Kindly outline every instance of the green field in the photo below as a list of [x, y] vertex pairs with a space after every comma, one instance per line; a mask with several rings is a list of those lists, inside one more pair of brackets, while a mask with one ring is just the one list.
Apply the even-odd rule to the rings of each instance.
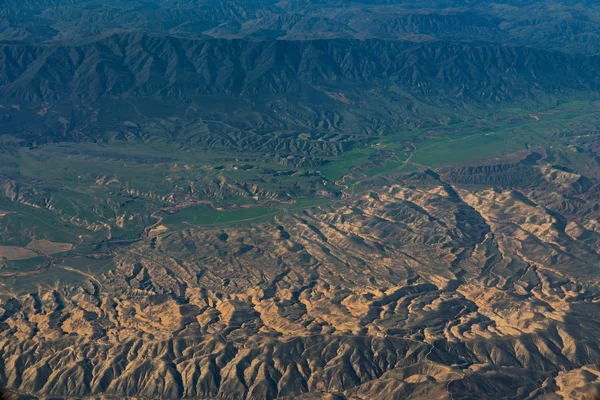
[[299, 199], [293, 204], [262, 206], [232, 209], [233, 210], [216, 210], [204, 205], [188, 207], [183, 209], [177, 213], [165, 216], [160, 223], [170, 229], [183, 229], [195, 226], [218, 226], [235, 223], [240, 223], [254, 221], [273, 216], [278, 214], [287, 213], [325, 204], [331, 203], [333, 199], [325, 198], [310, 198], [306, 199]]
[[332, 181], [336, 181], [349, 172], [350, 168], [369, 162], [369, 159], [377, 154], [378, 149], [374, 147], [368, 147], [366, 148], [359, 148], [347, 152], [337, 159], [331, 161], [320, 169], [321, 174], [328, 179]]
[[[408, 136], [405, 132], [381, 139], [377, 147], [373, 146], [349, 152], [349, 157], [332, 163], [322, 170], [325, 176], [338, 179], [342, 176], [349, 173], [351, 168], [365, 164], [379, 152], [384, 150], [392, 152], [393, 156], [388, 158], [384, 166], [364, 168], [361, 172], [368, 178], [393, 172], [398, 173], [411, 171], [417, 168], [435, 168], [474, 160], [499, 157], [519, 151], [533, 145], [544, 146], [552, 139], [558, 145], [569, 145], [568, 141], [557, 140], [556, 136], [562, 131], [584, 131], [594, 129], [599, 117], [589, 101], [568, 102], [556, 110], [540, 113], [534, 117], [526, 115], [513, 122], [486, 123], [486, 127], [477, 127], [463, 123], [442, 127], [435, 130], [436, 134], [418, 142], [413, 151], [407, 151], [404, 144]], [[418, 133], [427, 134], [427, 130], [419, 130]], [[404, 163], [410, 157], [409, 162]]]
[[[142, 146], [123, 143], [97, 144], [75, 143], [28, 148], [15, 146], [0, 155], [0, 176], [7, 180], [9, 189], [17, 197], [0, 199], [0, 246], [14, 246], [24, 250], [33, 239], [72, 244], [72, 250], [58, 254], [39, 254], [26, 259], [0, 259], [0, 273], [11, 274], [44, 268], [51, 260], [60, 258], [66, 263], [74, 263], [73, 268], [93, 275], [102, 269], [96, 261], [83, 256], [92, 253], [111, 253], [116, 245], [127, 245], [143, 237], [144, 230], [158, 221], [150, 215], [156, 213], [163, 218], [158, 223], [166, 228], [161, 235], [195, 227], [225, 226], [265, 221], [275, 216], [312, 207], [344, 201], [342, 194], [350, 196], [379, 184], [384, 184], [395, 175], [426, 168], [436, 168], [465, 163], [484, 162], [535, 146], [545, 148], [551, 143], [554, 148], [567, 149], [578, 143], [577, 136], [591, 135], [600, 123], [600, 116], [591, 102], [573, 101], [551, 110], [523, 115], [528, 111], [519, 109], [505, 110], [510, 119], [470, 121], [436, 127], [407, 130], [372, 138], [360, 138], [362, 145], [327, 160], [321, 167], [284, 165], [258, 154], [241, 154], [213, 151], [191, 151], [155, 141]], [[80, 279], [86, 275], [63, 269], [51, 272], [67, 279]], [[570, 162], [577, 163], [576, 153], [567, 152]], [[27, 281], [29, 276], [9, 278]], [[211, 203], [185, 206], [180, 203], [197, 204], [201, 202]]]

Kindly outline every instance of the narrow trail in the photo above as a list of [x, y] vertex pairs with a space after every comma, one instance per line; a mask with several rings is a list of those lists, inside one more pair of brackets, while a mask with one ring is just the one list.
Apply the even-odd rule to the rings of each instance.
[[103, 289], [103, 286], [101, 282], [93, 275], [77, 269], [63, 265], [62, 265], [58, 267], [60, 268], [69, 271], [77, 273], [87, 277], [90, 279], [94, 281], [99, 285], [100, 289]]
[[[415, 145], [411, 143], [412, 150], [410, 152], [406, 160], [402, 161], [394, 151], [393, 156], [402, 164], [399, 166], [391, 169], [387, 171], [381, 172], [365, 178], [357, 180], [351, 187], [337, 184], [342, 187], [342, 192], [349, 189], [348, 196], [354, 195], [354, 187], [360, 183], [389, 173], [393, 171], [401, 170], [410, 165], [425, 169], [432, 167], [430, 166], [414, 162], [413, 163], [413, 158], [416, 154], [428, 149], [441, 145], [445, 145], [465, 140], [479, 136], [490, 136], [495, 135], [540, 122], [542, 120], [539, 116], [530, 114], [529, 117], [535, 119], [532, 121], [526, 122], [495, 131], [489, 132], [480, 132], [458, 138], [436, 142], [424, 147], [420, 148], [415, 147]], [[340, 180], [343, 185], [345, 179], [352, 176], [347, 174]]]

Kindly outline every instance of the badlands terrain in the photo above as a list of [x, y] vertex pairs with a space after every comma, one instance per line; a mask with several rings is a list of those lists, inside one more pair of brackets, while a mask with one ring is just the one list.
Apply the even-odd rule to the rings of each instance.
[[257, 0], [248, 1], [160, 0], [138, 1], [58, 0], [6, 0], [0, 3], [0, 388], [9, 399], [329, 399], [333, 400], [410, 399], [598, 399], [600, 384], [600, 10], [596, 1], [537, 0], [413, 1]]
[[[374, 392], [383, 398], [579, 398], [594, 394], [600, 378], [599, 297], [597, 266], [600, 262], [599, 179], [547, 164], [547, 155], [534, 152], [502, 163], [408, 173], [389, 183], [349, 198], [345, 205], [335, 203], [279, 214], [267, 221], [243, 225], [185, 229], [175, 232], [154, 228], [148, 238], [114, 252], [114, 269], [88, 276], [74, 285], [57, 285], [11, 296], [9, 287], [4, 284], [0, 374], [10, 389], [31, 396], [169, 398], [311, 398], [370, 399]], [[51, 267], [70, 272], [68, 262]], [[24, 273], [20, 280], [31, 279], [32, 275]]]

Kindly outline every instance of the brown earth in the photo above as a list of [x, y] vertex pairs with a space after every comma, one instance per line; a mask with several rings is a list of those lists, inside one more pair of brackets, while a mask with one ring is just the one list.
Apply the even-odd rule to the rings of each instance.
[[[101, 398], [342, 399], [441, 399], [578, 399], [593, 395], [600, 380], [600, 292], [599, 288], [600, 244], [599, 182], [592, 177], [572, 176], [548, 166], [526, 166], [516, 163], [507, 166], [448, 170], [440, 176], [430, 171], [404, 176], [391, 185], [354, 198], [345, 206], [325, 206], [277, 217], [271, 222], [236, 227], [195, 229], [165, 234], [151, 246], [148, 240], [139, 242], [118, 255], [118, 267], [81, 285], [2, 298], [0, 314], [0, 378], [12, 391], [36, 397]], [[513, 181], [497, 181], [492, 172], [499, 169]]]

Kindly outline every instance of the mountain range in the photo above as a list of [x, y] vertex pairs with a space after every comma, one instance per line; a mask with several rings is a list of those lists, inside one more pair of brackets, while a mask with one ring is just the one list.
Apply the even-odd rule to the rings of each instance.
[[0, 0], [0, 387], [9, 399], [362, 399], [595, 399], [600, 391], [600, 5], [589, 0]]

